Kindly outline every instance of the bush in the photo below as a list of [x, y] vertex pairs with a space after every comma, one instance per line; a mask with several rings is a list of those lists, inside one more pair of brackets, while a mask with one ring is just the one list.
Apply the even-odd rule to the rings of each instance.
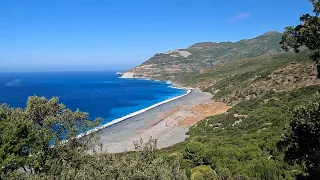
[[204, 164], [203, 163], [203, 161], [205, 150], [205, 149], [202, 143], [196, 142], [191, 142], [187, 144], [183, 156], [184, 154], [184, 159], [187, 159], [191, 161], [192, 163], [192, 167], [193, 167]]
[[305, 171], [311, 175], [309, 176], [320, 178], [320, 114], [320, 95], [318, 92], [314, 95], [314, 99], [311, 100], [308, 105], [304, 106], [300, 106], [295, 109], [293, 113], [293, 118], [286, 130], [285, 130], [281, 140], [278, 143], [278, 147], [285, 152], [285, 160], [292, 164], [297, 163], [303, 167]]
[[216, 175], [216, 173], [212, 170], [210, 166], [198, 166], [194, 168], [191, 171], [192, 175], [191, 173], [191, 180], [212, 180], [217, 178]]

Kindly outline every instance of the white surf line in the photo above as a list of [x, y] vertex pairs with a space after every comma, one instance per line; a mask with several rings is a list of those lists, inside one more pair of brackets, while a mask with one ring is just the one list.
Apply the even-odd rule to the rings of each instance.
[[182, 95], [168, 99], [164, 101], [157, 103], [148, 107], [135, 112], [129, 114], [120, 118], [116, 119], [101, 126], [95, 128], [86, 132], [80, 134], [75, 138], [80, 138], [84, 136], [95, 132], [103, 129], [109, 126], [113, 125], [122, 121], [133, 117], [143, 113], [154, 108], [167, 103], [175, 100], [185, 96], [191, 93], [192, 91], [191, 87], [190, 89], [188, 89], [186, 93]]

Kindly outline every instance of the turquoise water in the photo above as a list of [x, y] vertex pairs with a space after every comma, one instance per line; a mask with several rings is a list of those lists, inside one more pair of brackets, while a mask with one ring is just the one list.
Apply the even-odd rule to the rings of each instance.
[[122, 79], [113, 72], [70, 72], [24, 73], [0, 73], [0, 103], [6, 103], [13, 107], [25, 107], [28, 96], [36, 95], [40, 96], [44, 96], [48, 98], [55, 96], [70, 109], [75, 110], [78, 108], [82, 111], [89, 113], [91, 119], [99, 117], [103, 118], [103, 124], [137, 111], [143, 109], [160, 102], [186, 93], [186, 91], [181, 89], [172, 88], [165, 82], [161, 82], [138, 79]]

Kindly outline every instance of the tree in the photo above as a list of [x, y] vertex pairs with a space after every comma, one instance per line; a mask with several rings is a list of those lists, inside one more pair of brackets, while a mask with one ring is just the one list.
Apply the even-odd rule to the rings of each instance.
[[187, 144], [183, 154], [184, 159], [190, 160], [192, 163], [192, 167], [198, 166], [203, 164], [204, 152], [205, 154], [205, 148], [202, 143], [198, 142], [191, 142]]
[[141, 140], [135, 143], [136, 152], [131, 152], [116, 154], [103, 153], [95, 154], [86, 154], [80, 158], [81, 162], [77, 168], [73, 167], [64, 168], [61, 173], [53, 176], [47, 173], [31, 174], [11, 173], [9, 179], [15, 179], [16, 177], [20, 177], [20, 179], [28, 179], [32, 180], [37, 179], [49, 180], [60, 179], [74, 179], [103, 180], [107, 179], [128, 180], [126, 179], [135, 180], [151, 180], [155, 179], [160, 180], [186, 180], [187, 178], [184, 171], [180, 166], [180, 159], [176, 159], [171, 163], [166, 162], [161, 155], [156, 153], [156, 144], [154, 140], [150, 139], [150, 141], [144, 144]]
[[306, 106], [297, 107], [293, 113], [293, 119], [290, 124], [285, 131], [281, 139], [278, 143], [278, 147], [285, 152], [285, 160], [291, 164], [298, 163], [309, 175], [309, 177], [315, 177], [319, 178], [320, 172], [320, 94], [316, 92], [315, 98]]
[[61, 105], [56, 97], [49, 100], [43, 97], [34, 96], [29, 98], [25, 109], [15, 108], [11, 108], [7, 105], [0, 105], [0, 130], [1, 134], [0, 141], [0, 175], [4, 175], [21, 168], [32, 173], [37, 173], [50, 172], [54, 174], [58, 174], [67, 166], [77, 166], [77, 160], [84, 152], [93, 147], [94, 139], [94, 134], [87, 135], [77, 139], [78, 134], [85, 132], [98, 125], [100, 118], [94, 121], [90, 121], [87, 113], [80, 112], [79, 110], [73, 112], [62, 104]]
[[0, 175], [5, 172], [11, 171], [23, 166], [27, 161], [28, 157], [28, 153], [25, 147], [29, 143], [30, 133], [31, 135], [30, 129], [31, 131], [32, 122], [27, 120], [26, 118], [22, 116], [23, 112], [21, 109], [15, 109], [11, 108], [7, 105], [3, 104], [0, 108], [0, 130], [1, 134], [0, 139]]
[[291, 47], [296, 53], [300, 52], [300, 48], [303, 47], [307, 47], [310, 51], [311, 49], [312, 53], [311, 57], [315, 62], [316, 60], [318, 74], [318, 78], [320, 78], [320, 21], [319, 17], [320, 11], [320, 4], [319, 0], [310, 0], [314, 8], [313, 13], [312, 15], [308, 14], [302, 15], [300, 18], [301, 24], [298, 25], [294, 27], [295, 26], [290, 26], [285, 28], [285, 32], [283, 33], [282, 38], [280, 43], [282, 48], [286, 51], [288, 51]]
[[[150, 179], [169, 180], [183, 180], [187, 179], [184, 169], [180, 166], [182, 158], [174, 158], [171, 163], [165, 161], [162, 155], [157, 153], [156, 144], [156, 140], [150, 139], [145, 145], [142, 140], [134, 143], [136, 151], [117, 154], [111, 154], [103, 152], [90, 154], [87, 150], [96, 147], [95, 134], [92, 134], [80, 137], [78, 135], [94, 127], [99, 123], [100, 119], [93, 121], [89, 121], [87, 113], [67, 109], [64, 105], [59, 103], [57, 98], [53, 98], [49, 100], [43, 97], [38, 97], [34, 96], [29, 98], [25, 109], [15, 108], [11, 108], [7, 105], [0, 105], [0, 179], [103, 179], [129, 179], [146, 180]], [[24, 167], [25, 172], [21, 171]]]
[[218, 179], [216, 173], [212, 170], [210, 166], [198, 166], [196, 167], [191, 170], [192, 174], [191, 176], [191, 180], [211, 180]]

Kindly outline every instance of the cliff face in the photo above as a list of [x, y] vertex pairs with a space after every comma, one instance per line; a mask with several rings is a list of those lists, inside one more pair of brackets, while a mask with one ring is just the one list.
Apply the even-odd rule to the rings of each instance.
[[219, 43], [211, 42], [203, 42], [197, 43], [185, 49], [179, 49], [156, 54], [151, 58], [140, 65], [125, 72], [123, 77], [143, 77], [155, 79], [172, 79], [176, 74], [187, 73], [196, 73], [201, 72], [202, 69], [211, 67], [217, 64], [238, 59], [275, 54], [281, 52], [281, 49], [279, 43], [281, 36], [281, 34], [277, 32], [269, 32], [252, 39], [243, 40], [236, 42], [223, 42]]

